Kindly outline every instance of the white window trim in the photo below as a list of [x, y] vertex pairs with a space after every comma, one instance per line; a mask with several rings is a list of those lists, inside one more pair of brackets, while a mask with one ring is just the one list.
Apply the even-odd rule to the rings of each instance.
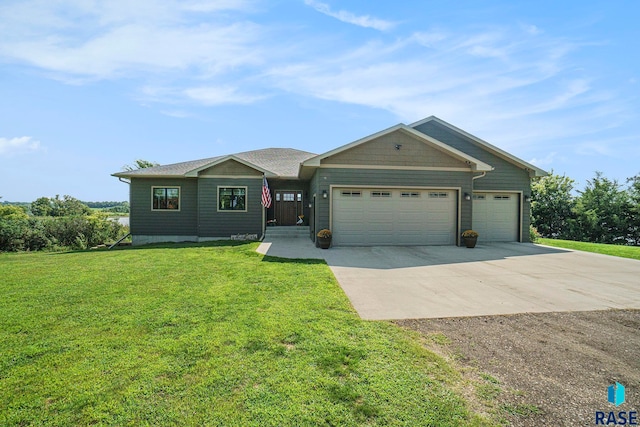
[[[217, 212], [232, 213], [230, 212], [239, 213], [246, 213], [248, 210], [248, 199], [249, 201], [248, 192], [248, 186], [230, 185], [218, 185], [216, 192], [216, 202]], [[230, 188], [239, 189], [243, 188], [245, 191], [245, 210], [225, 209], [220, 209], [220, 188]]]
[[[182, 207], [181, 196], [182, 195], [181, 186], [169, 185], [166, 186], [159, 185], [151, 187], [151, 211], [156, 212], [180, 212]], [[165, 189], [178, 189], [178, 209], [156, 209], [153, 207], [154, 199], [154, 190], [158, 188]]]

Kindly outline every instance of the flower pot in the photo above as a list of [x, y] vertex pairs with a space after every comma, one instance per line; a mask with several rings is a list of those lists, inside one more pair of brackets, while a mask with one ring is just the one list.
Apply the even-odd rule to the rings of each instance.
[[330, 247], [332, 238], [330, 237], [319, 237], [317, 238], [318, 246], [322, 249], [327, 249]]
[[465, 246], [468, 248], [474, 248], [476, 245], [477, 241], [477, 237], [465, 237], [464, 240]]

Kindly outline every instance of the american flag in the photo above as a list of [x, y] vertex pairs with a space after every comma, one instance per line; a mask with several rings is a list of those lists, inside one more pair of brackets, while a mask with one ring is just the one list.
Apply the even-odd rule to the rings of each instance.
[[268, 184], [266, 178], [267, 177], [263, 177], [262, 196], [262, 204], [265, 208], [269, 208], [272, 204], [272, 200]]

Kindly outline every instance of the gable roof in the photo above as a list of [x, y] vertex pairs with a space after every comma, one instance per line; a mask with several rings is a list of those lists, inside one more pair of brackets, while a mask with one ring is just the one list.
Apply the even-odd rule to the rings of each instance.
[[114, 173], [113, 176], [125, 178], [138, 177], [197, 177], [198, 172], [229, 160], [234, 160], [264, 173], [268, 176], [286, 178], [297, 178], [300, 164], [304, 161], [317, 155], [316, 154], [299, 150], [287, 148], [269, 148], [196, 160], [129, 171]]
[[435, 122], [465, 137], [475, 144], [515, 165], [533, 172], [535, 177], [540, 177], [548, 175], [547, 172], [489, 143], [453, 125], [435, 116], [430, 116], [426, 118], [409, 125], [410, 128], [415, 128], [425, 123], [431, 122]]
[[355, 147], [394, 132], [399, 131], [406, 133], [427, 144], [457, 159], [465, 162], [471, 165], [471, 169], [475, 171], [489, 171], [494, 170], [492, 166], [446, 144], [430, 136], [401, 123], [379, 132], [373, 134], [337, 148], [323, 154], [318, 155], [307, 160], [302, 163], [302, 167], [316, 167], [320, 166], [322, 160]]

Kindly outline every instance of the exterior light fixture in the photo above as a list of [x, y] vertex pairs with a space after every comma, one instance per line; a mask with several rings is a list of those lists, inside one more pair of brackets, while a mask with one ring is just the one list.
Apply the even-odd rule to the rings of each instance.
[[322, 190], [322, 196], [325, 200], [328, 197], [327, 192], [326, 190]]
[[402, 144], [395, 144], [395, 148], [396, 150], [400, 150], [400, 149], [402, 146]]
[[464, 199], [468, 201], [471, 200], [471, 195], [468, 193], [464, 193]]
[[531, 196], [529, 195], [525, 195], [524, 197], [524, 201], [528, 203], [531, 202]]

